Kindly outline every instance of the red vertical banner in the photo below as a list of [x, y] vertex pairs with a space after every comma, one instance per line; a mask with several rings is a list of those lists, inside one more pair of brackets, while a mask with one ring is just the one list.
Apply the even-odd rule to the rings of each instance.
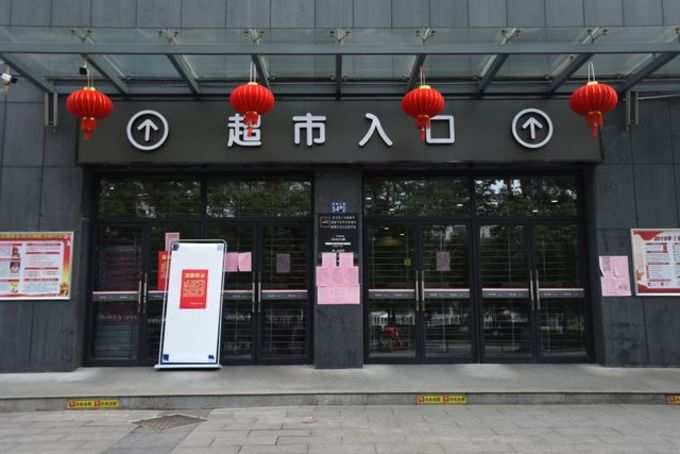
[[206, 309], [207, 301], [208, 269], [182, 269], [180, 301], [180, 309]]
[[168, 265], [169, 265], [169, 251], [159, 251], [157, 261], [157, 290], [167, 290]]

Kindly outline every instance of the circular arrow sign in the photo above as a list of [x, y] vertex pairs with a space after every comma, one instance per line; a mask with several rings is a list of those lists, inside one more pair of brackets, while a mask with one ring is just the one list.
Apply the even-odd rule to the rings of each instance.
[[544, 111], [534, 108], [527, 108], [517, 113], [512, 122], [512, 132], [513, 136], [518, 143], [523, 146], [530, 149], [537, 149], [543, 147], [551, 140], [554, 132], [553, 124], [550, 118]]
[[140, 150], [145, 151], [152, 151], [157, 149], [163, 145], [167, 139], [169, 134], [169, 126], [165, 117], [157, 111], [151, 110], [142, 110], [131, 117], [127, 124], [127, 138], [131, 145]]

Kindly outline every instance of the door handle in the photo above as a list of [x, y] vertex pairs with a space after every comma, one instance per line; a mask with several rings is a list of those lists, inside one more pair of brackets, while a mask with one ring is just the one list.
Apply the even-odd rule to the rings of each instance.
[[138, 316], [141, 315], [142, 311], [142, 296], [143, 284], [143, 280], [140, 276], [140, 279], [138, 280], [137, 299], [137, 312]]
[[540, 287], [540, 277], [539, 272], [540, 271], [536, 270], [536, 310], [539, 311], [541, 310], [541, 306]]
[[532, 311], [535, 310], [535, 306], [534, 287], [533, 270], [529, 268], [529, 289], [530, 307]]
[[256, 284], [254, 278], [251, 284], [251, 313], [255, 314], [255, 307], [257, 298], [256, 297]]
[[144, 279], [142, 291], [142, 310], [145, 315], [147, 311], [148, 291], [148, 275], [145, 271], [144, 275]]
[[420, 306], [419, 285], [419, 278], [418, 280], [419, 271], [415, 269], [415, 275], [414, 288], [416, 304], [416, 312], [420, 312]]
[[420, 285], [421, 305], [421, 311], [425, 312], [426, 306], [425, 290], [424, 283], [424, 270], [421, 270], [420, 275]]
[[261, 272], [258, 272], [257, 287], [258, 313], [261, 313], [262, 309], [262, 287], [261, 276]]

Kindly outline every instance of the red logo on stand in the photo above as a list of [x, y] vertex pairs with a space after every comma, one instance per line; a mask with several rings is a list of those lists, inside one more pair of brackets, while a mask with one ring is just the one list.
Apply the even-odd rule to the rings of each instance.
[[182, 271], [180, 302], [180, 309], [205, 309], [207, 305], [208, 269], [186, 269]]

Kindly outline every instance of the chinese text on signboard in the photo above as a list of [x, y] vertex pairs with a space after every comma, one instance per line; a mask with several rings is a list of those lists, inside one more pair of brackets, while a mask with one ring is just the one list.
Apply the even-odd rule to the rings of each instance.
[[636, 295], [659, 296], [680, 295], [680, 229], [631, 229], [633, 255], [635, 287]]

